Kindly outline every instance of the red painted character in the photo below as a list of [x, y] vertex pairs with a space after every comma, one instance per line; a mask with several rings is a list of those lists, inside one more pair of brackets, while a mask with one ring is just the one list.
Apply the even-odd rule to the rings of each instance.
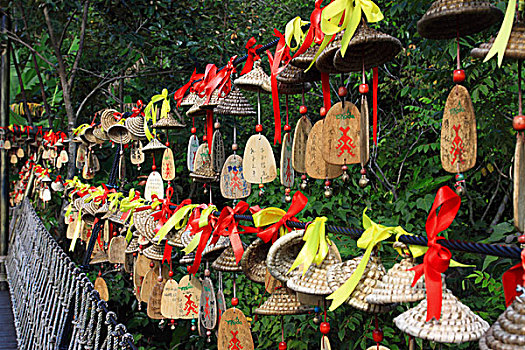
[[234, 189], [241, 191], [242, 191], [241, 185], [241, 181], [238, 175], [239, 174], [239, 170], [234, 166], [235, 167], [230, 167], [230, 170], [233, 175], [232, 176], [231, 181], [232, 193]]
[[350, 127], [344, 128], [341, 127], [339, 128], [342, 133], [341, 137], [339, 138], [337, 147], [336, 148], [340, 151], [338, 155], [336, 156], [341, 157], [346, 150], [352, 157], [355, 157], [355, 154], [351, 150], [357, 147], [354, 144], [352, 139], [346, 134], [350, 131]]
[[292, 181], [291, 176], [291, 167], [290, 163], [291, 159], [289, 158], [287, 159], [286, 176], [286, 180], [288, 181]]
[[452, 144], [452, 149], [450, 153], [451, 155], [452, 153], [454, 157], [451, 163], [453, 165], [458, 159], [459, 163], [464, 163], [464, 160], [462, 155], [464, 147], [463, 146], [463, 141], [461, 137], [459, 135], [459, 130], [461, 126], [460, 124], [456, 126], [454, 124], [453, 128], [456, 134]]
[[205, 297], [206, 301], [205, 306], [205, 317], [209, 319], [210, 317], [210, 312], [209, 297]]
[[192, 295], [190, 294], [184, 296], [187, 299], [184, 307], [184, 311], [186, 311], [186, 316], [187, 316], [192, 312], [195, 314], [199, 313], [198, 312], [196, 308], [197, 306], [193, 300], [191, 300]]
[[238, 350], [243, 349], [243, 347], [240, 343], [240, 342], [237, 338], [237, 333], [238, 335], [239, 331], [233, 332], [235, 331], [230, 331], [232, 335], [232, 339], [230, 341], [228, 346], [229, 350]]

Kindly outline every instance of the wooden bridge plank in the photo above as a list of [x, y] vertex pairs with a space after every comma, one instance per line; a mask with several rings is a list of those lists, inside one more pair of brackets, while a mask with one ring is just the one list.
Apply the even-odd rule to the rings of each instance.
[[0, 339], [3, 341], [0, 341], [0, 350], [17, 350], [17, 339], [11, 305], [10, 295], [8, 291], [0, 291], [0, 325], [2, 325], [0, 328]]

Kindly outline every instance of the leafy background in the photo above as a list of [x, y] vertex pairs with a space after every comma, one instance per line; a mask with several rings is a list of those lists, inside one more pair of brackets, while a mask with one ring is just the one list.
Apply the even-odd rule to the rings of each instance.
[[[360, 228], [362, 213], [367, 206], [372, 220], [387, 225], [400, 225], [414, 234], [424, 234], [424, 224], [437, 189], [444, 185], [454, 185], [454, 176], [442, 171], [439, 155], [440, 124], [445, 100], [453, 86], [452, 75], [456, 60], [456, 41], [434, 41], [420, 38], [415, 25], [430, 4], [429, 0], [413, 1], [377, 1], [386, 18], [375, 28], [401, 39], [404, 49], [392, 62], [379, 68], [379, 142], [371, 151], [371, 160], [367, 168], [370, 185], [364, 189], [358, 188], [359, 167], [350, 167], [351, 182], [346, 184], [338, 179], [333, 182], [334, 196], [326, 199], [322, 181], [308, 181], [308, 207], [299, 215], [304, 221], [325, 215], [331, 224]], [[286, 22], [296, 15], [308, 20], [314, 1], [280, 0], [177, 1], [101, 0], [91, 3], [81, 68], [72, 90], [75, 109], [86, 99], [77, 123], [90, 122], [95, 111], [140, 99], [145, 101], [165, 87], [173, 92], [186, 81], [195, 67], [202, 72], [207, 63], [224, 64], [233, 54], [243, 54], [246, 41], [253, 36], [262, 44], [273, 40], [273, 27], [283, 31]], [[517, 243], [512, 222], [512, 181], [510, 177], [515, 137], [511, 121], [517, 110], [517, 70], [515, 62], [506, 62], [499, 69], [494, 60], [484, 64], [469, 57], [470, 50], [489, 39], [498, 29], [494, 27], [483, 33], [461, 39], [461, 62], [468, 76], [464, 84], [470, 91], [476, 112], [478, 132], [478, 157], [476, 166], [466, 174], [467, 190], [459, 213], [451, 227], [444, 235], [451, 238], [490, 243]], [[148, 319], [143, 306], [140, 311], [133, 296], [129, 276], [102, 267], [111, 292], [110, 307], [115, 310], [143, 349], [179, 349], [216, 347], [190, 331], [188, 322], [180, 321], [174, 331]], [[454, 259], [476, 268], [451, 268], [447, 273], [447, 286], [466, 304], [491, 324], [504, 309], [504, 299], [500, 279], [502, 272], [514, 263], [509, 260], [454, 252]], [[330, 340], [334, 349], [364, 349], [372, 345], [373, 316], [343, 306], [328, 316], [331, 324]], [[20, 38], [31, 42], [42, 56], [55, 63], [39, 2], [19, 0], [12, 3], [13, 26]], [[170, 134], [177, 166], [177, 201], [190, 196], [196, 202], [209, 202], [202, 188], [190, 182], [185, 165], [185, 149], [192, 121], [186, 117], [187, 128]], [[70, 19], [63, 46], [67, 63], [72, 65], [73, 53], [78, 49], [79, 13], [82, 3], [78, 1], [48, 2], [53, 9], [53, 25], [60, 31]], [[319, 347], [320, 333], [313, 321], [314, 315], [284, 318], [284, 329], [289, 349], [306, 349]], [[241, 275], [224, 275], [226, 299], [232, 297], [232, 280], [236, 278], [240, 307], [246, 315], [252, 316], [264, 293], [263, 288], [248, 281]], [[55, 68], [38, 59], [45, 78], [46, 98], [53, 107], [51, 120], [55, 129], [67, 128], [61, 92]], [[275, 349], [280, 339], [280, 320], [277, 316], [252, 319], [252, 330], [257, 349]], [[24, 84], [30, 102], [42, 102], [28, 48], [14, 43], [15, 53], [22, 67]], [[392, 318], [410, 307], [403, 304], [379, 320], [385, 334], [384, 344], [393, 349], [406, 349], [406, 337], [393, 325]], [[276, 182], [266, 186], [264, 196], [259, 197], [257, 187], [247, 200], [251, 205], [286, 207], [284, 189]], [[66, 245], [62, 232], [56, 230], [61, 199], [56, 196], [52, 204], [41, 211], [53, 233]], [[105, 182], [108, 177], [116, 148], [105, 146], [97, 152], [104, 166], [93, 182]], [[343, 258], [348, 259], [359, 255], [355, 240], [345, 236], [333, 235]], [[319, 120], [318, 111], [322, 103], [319, 85], [305, 96], [311, 121]], [[239, 149], [254, 131], [255, 119], [237, 119]], [[262, 108], [266, 136], [273, 138], [271, 98], [263, 97]], [[151, 165], [145, 163], [140, 171], [128, 164], [128, 175], [123, 188], [138, 188], [137, 175], [146, 173]], [[351, 102], [358, 102], [359, 74], [346, 75]], [[391, 267], [399, 258], [389, 244], [381, 246], [381, 257], [386, 267]], [[122, 93], [117, 85], [106, 85], [85, 99], [105, 78], [123, 75], [132, 76], [121, 81]], [[299, 117], [300, 95], [289, 100], [290, 123], [294, 126]], [[232, 143], [232, 118], [221, 119], [226, 146]], [[21, 102], [20, 88], [12, 68], [11, 102]], [[218, 188], [213, 186], [214, 202], [219, 207], [233, 204], [220, 198]], [[336, 103], [340, 77], [332, 77], [332, 100]], [[436, 344], [416, 340], [420, 349], [436, 348]], [[22, 27], [20, 6], [24, 7], [29, 27]], [[199, 137], [203, 135], [205, 121], [196, 118]], [[449, 346], [455, 349], [477, 348], [477, 343]], [[36, 125], [48, 125], [49, 115], [34, 120]], [[12, 115], [12, 122], [25, 123], [20, 116]], [[183, 275], [186, 267], [178, 267], [176, 279]], [[497, 6], [505, 10], [505, 1], [496, 1]], [[263, 67], [269, 72], [267, 59], [263, 56]], [[245, 93], [255, 106], [255, 96]], [[80, 260], [82, 248], [73, 253]], [[286, 106], [280, 103], [283, 117]], [[296, 179], [296, 190], [301, 180]], [[253, 237], [242, 237], [248, 242]]]

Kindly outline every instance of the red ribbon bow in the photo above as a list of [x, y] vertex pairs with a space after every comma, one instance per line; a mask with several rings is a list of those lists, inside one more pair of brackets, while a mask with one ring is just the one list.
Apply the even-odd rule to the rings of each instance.
[[203, 74], [198, 74], [197, 75], [196, 70], [195, 68], [193, 72], [189, 81], [175, 92], [174, 97], [174, 99], [177, 103], [177, 107], [180, 107], [182, 101], [188, 89], [191, 91], [192, 84], [197, 80], [203, 78]]
[[[211, 67], [211, 68], [207, 77], [210, 80], [207, 80], [206, 85], [204, 89], [204, 95], [206, 98], [204, 104], [208, 104], [214, 91], [218, 89], [219, 95], [224, 96], [230, 92], [231, 88], [231, 74], [236, 71], [233, 63], [237, 56], [232, 56], [225, 67], [219, 71], [217, 71], [215, 66]], [[215, 70], [212, 68], [215, 67]]]
[[437, 236], [439, 233], [447, 229], [453, 221], [459, 209], [461, 202], [461, 198], [452, 190], [447, 186], [443, 186], [438, 191], [426, 223], [426, 228], [428, 244], [429, 248], [425, 255], [423, 264], [418, 265], [411, 269], [416, 272], [412, 285], [413, 287], [419, 279], [424, 273], [427, 298], [427, 322], [433, 318], [440, 320], [442, 305], [442, 283], [441, 274], [448, 269], [451, 257], [451, 252], [446, 248], [440, 245], [438, 241], [445, 238]]
[[[168, 240], [166, 240], [163, 256], [162, 262], [163, 264], [166, 260], [167, 261], [171, 269], [172, 259], [171, 257], [172, 255], [173, 246], [172, 246], [168, 244]], [[176, 207], [170, 214], [167, 214], [168, 217], [172, 215], [179, 210], [183, 206], [191, 204], [191, 199], [185, 199], [178, 205]], [[160, 220], [159, 221], [163, 218], [162, 217], [158, 219]], [[164, 202], [163, 204], [163, 210], [164, 208]], [[171, 192], [170, 196], [170, 198], [172, 194]], [[168, 206], [172, 204], [170, 202], [170, 204]], [[156, 232], [158, 231], [156, 228]], [[170, 186], [168, 189], [171, 188]]]
[[102, 195], [98, 196], [93, 199], [94, 202], [101, 202], [103, 205], [106, 201], [107, 197], [109, 193], [114, 193], [117, 191], [114, 189], [109, 190], [105, 184], [102, 184], [103, 189], [104, 187], [104, 192]]
[[308, 202], [307, 197], [298, 190], [294, 195], [290, 206], [287, 212], [280, 220], [259, 233], [256, 235], [260, 238], [266, 243], [270, 241], [275, 242], [279, 236], [279, 232], [280, 228], [284, 225], [289, 233], [292, 229], [287, 225], [287, 221], [298, 221], [295, 217], [298, 213], [302, 211]]
[[505, 303], [507, 307], [510, 305], [519, 294], [517, 290], [517, 286], [520, 285], [525, 287], [525, 250], [522, 250], [521, 255], [521, 262], [516, 265], [512, 267], [503, 274], [502, 279], [505, 297]]
[[208, 225], [204, 227], [199, 227], [199, 222], [202, 210], [206, 208], [206, 205], [200, 205], [194, 209], [188, 223], [188, 227], [192, 236], [201, 231], [201, 234], [198, 246], [195, 255], [194, 261], [192, 266], [188, 266], [188, 273], [195, 275], [199, 268], [202, 258], [202, 254], [215, 227], [217, 219], [213, 214], [210, 214], [208, 218]]
[[132, 115], [129, 117], [136, 117], [140, 115], [144, 116], [145, 115], [143, 109], [144, 111], [144, 105], [142, 100], [138, 100], [137, 103], [136, 107], [133, 107], [132, 110]]
[[245, 47], [247, 49], [248, 53], [247, 52], [248, 57], [244, 66], [240, 74], [241, 76], [251, 71], [253, 67], [253, 63], [258, 60], [260, 60], [260, 56], [257, 54], [257, 50], [263, 46], [261, 45], [255, 45], [257, 40], [253, 37], [248, 40], [248, 41]]
[[317, 44], [321, 44], [324, 38], [324, 34], [321, 29], [321, 15], [324, 8], [320, 8], [323, 0], [315, 0], [315, 8], [312, 12], [310, 18], [310, 26], [303, 42], [301, 46], [294, 55], [293, 58], [300, 56], [304, 53], [311, 47], [313, 42]]
[[154, 231], [156, 234], [160, 229], [166, 223], [173, 213], [170, 207], [176, 205], [170, 201], [172, 197], [174, 192], [173, 187], [169, 186], [166, 190], [166, 195], [162, 202], [161, 210], [156, 212], [151, 215], [157, 223], [156, 227]]

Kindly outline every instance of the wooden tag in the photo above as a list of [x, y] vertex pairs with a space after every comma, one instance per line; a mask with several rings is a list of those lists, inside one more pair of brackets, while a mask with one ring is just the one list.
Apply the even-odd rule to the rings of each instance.
[[110, 239], [110, 231], [109, 233], [110, 224], [108, 220], [105, 220], [103, 228], [103, 232], [102, 239], [104, 242], [109, 243]]
[[441, 135], [441, 160], [443, 169], [450, 173], [465, 172], [475, 166], [477, 154], [477, 138], [476, 121], [472, 103], [468, 90], [464, 87], [460, 85], [456, 85], [450, 93], [447, 99], [443, 116]]
[[162, 157], [162, 179], [166, 181], [170, 181], [174, 179], [175, 177], [175, 169], [174, 158], [172, 150], [169, 147], [165, 149], [165, 150]]
[[148, 301], [147, 310], [147, 314], [149, 318], [154, 319], [162, 319], [164, 318], [161, 312], [161, 301], [163, 293], [164, 288], [166, 283], [164, 279], [163, 281], [159, 282], [157, 281], [152, 290]]
[[86, 147], [82, 144], [78, 147], [77, 151], [76, 160], [76, 168], [78, 169], [82, 169], [86, 161]]
[[294, 179], [295, 173], [292, 164], [292, 154], [293, 156], [292, 147], [293, 147], [291, 133], [285, 133], [283, 138], [281, 151], [280, 170], [280, 181], [282, 185], [288, 188], [293, 187], [294, 183]]
[[59, 169], [61, 169], [62, 165], [62, 162], [59, 156], [56, 161], [56, 167]]
[[148, 258], [142, 254], [139, 254], [135, 263], [135, 270], [134, 274], [138, 275], [139, 276], [145, 276], [146, 274], [150, 269], [150, 262], [154, 262], [156, 268], [158, 268], [158, 261], [154, 261]]
[[100, 171], [100, 163], [98, 157], [94, 154], [92, 154], [93, 160], [93, 170], [95, 173], [99, 171]]
[[225, 311], [226, 311], [227, 307], [223, 291], [221, 290], [223, 289], [219, 289], [217, 293], [217, 297], [216, 299], [217, 303], [218, 317], [218, 322], [220, 322], [222, 315]]
[[160, 199], [164, 199], [164, 190], [163, 181], [160, 173], [156, 171], [152, 171], [148, 177], [145, 188], [145, 192], [144, 196], [147, 201], [152, 201], [152, 195], [156, 195]]
[[224, 144], [223, 140], [222, 135], [219, 130], [215, 130], [212, 141], [212, 147], [211, 158], [213, 170], [218, 173], [222, 168], [225, 161], [225, 155]]
[[323, 159], [323, 125], [324, 121], [320, 119], [313, 127], [310, 132], [307, 143], [306, 154], [306, 171], [309, 176], [315, 179], [332, 179], [340, 176], [343, 172], [341, 166], [329, 164]]
[[161, 299], [161, 313], [165, 318], [170, 319], [175, 319], [178, 317], [177, 306], [177, 302], [179, 290], [177, 281], [173, 280], [174, 279], [169, 279], [165, 285], [164, 288]]
[[6, 139], [4, 143], [4, 147], [2, 147], [6, 150], [10, 150], [12, 148], [10, 140]]
[[523, 135], [518, 133], [514, 158], [514, 190], [513, 194], [514, 208], [514, 225], [519, 232], [523, 233], [525, 229], [525, 139]]
[[205, 143], [199, 146], [197, 150], [194, 159], [193, 170], [194, 172], [197, 168], [198, 169], [206, 164], [211, 161], [211, 160], [208, 147], [209, 146]]
[[323, 335], [321, 339], [321, 341], [320, 350], [331, 350], [331, 346], [328, 337]]
[[[378, 345], [373, 345], [366, 349], [369, 350], [390, 350], [390, 349], [386, 347], [381, 345], [377, 346]], [[408, 349], [412, 349], [411, 347]]]
[[126, 257], [124, 265], [124, 268], [125, 272], [130, 273], [134, 272], [133, 271], [135, 258], [132, 253], [126, 253]]
[[122, 181], [123, 180], [126, 178], [126, 162], [123, 154], [121, 154], [119, 158], [118, 173], [118, 179]]
[[198, 139], [196, 135], [191, 135], [191, 136], [188, 143], [187, 154], [187, 167], [190, 172], [194, 172], [194, 163], [197, 152], [199, 148], [199, 143]]
[[18, 158], [23, 158], [25, 155], [24, 149], [21, 147], [19, 147], [16, 154]]
[[131, 163], [135, 165], [138, 165], [143, 163], [145, 159], [145, 158], [144, 154], [142, 150], [143, 146], [141, 141], [139, 140], [132, 144], [130, 158]]
[[47, 149], [45, 149], [42, 154], [42, 159], [46, 160], [49, 159], [49, 150]]
[[72, 212], [70, 217], [66, 234], [66, 238], [69, 239], [73, 239], [74, 237], [74, 233], [76, 226], [78, 218], [78, 213], [74, 212]]
[[218, 332], [218, 350], [231, 350], [235, 349], [250, 350], [254, 350], [254, 345], [252, 336], [248, 322], [242, 311], [236, 308], [227, 309], [222, 316]]
[[140, 295], [141, 287], [143, 276], [141, 276], [137, 273], [136, 272], [136, 266], [135, 264], [133, 275], [134, 292], [138, 302], [140, 303], [141, 301]]
[[98, 292], [101, 299], [107, 302], [109, 299], [109, 294], [107, 285], [105, 281], [102, 277], [97, 277], [95, 280], [94, 285], [94, 289]]
[[244, 178], [242, 164], [242, 157], [234, 154], [228, 157], [225, 162], [221, 171], [220, 182], [221, 193], [224, 198], [231, 199], [239, 199], [248, 197], [251, 193], [251, 186]]
[[282, 286], [281, 282], [273, 277], [269, 272], [267, 269], [265, 277], [265, 289], [269, 294], [273, 294], [278, 287]]
[[57, 158], [57, 153], [55, 149], [50, 149], [50, 153], [49, 155], [50, 159], [51, 159], [55, 160], [53, 159]]
[[243, 158], [243, 174], [247, 182], [255, 184], [262, 184], [271, 182], [277, 177], [276, 164], [270, 143], [264, 135], [257, 134], [250, 137], [246, 145]]
[[14, 154], [11, 154], [10, 161], [11, 164], [17, 164], [18, 160], [18, 156], [17, 158], [16, 154], [12, 153]]
[[369, 132], [369, 111], [367, 99], [366, 95], [363, 95], [361, 99], [361, 155], [360, 160], [362, 167], [365, 167], [369, 160], [369, 150], [370, 146], [369, 145], [370, 139]]
[[109, 262], [115, 264], [123, 264], [125, 261], [125, 251], [127, 244], [126, 240], [124, 236], [118, 236], [112, 238], [109, 245], [108, 252]]
[[66, 163], [69, 161], [69, 157], [67, 151], [63, 150], [60, 153], [59, 160], [60, 158], [61, 163], [65, 164]]
[[190, 276], [186, 275], [180, 281], [178, 287], [179, 291], [178, 296], [177, 308], [178, 316], [177, 318], [184, 319], [189, 319], [198, 318], [199, 314], [199, 307], [200, 299], [202, 291], [202, 286], [200, 282], [197, 278], [193, 277], [190, 280]]
[[202, 284], [202, 291], [200, 299], [199, 318], [203, 325], [207, 329], [214, 329], [217, 323], [217, 306], [214, 289], [210, 278], [206, 277]]
[[141, 284], [140, 295], [140, 300], [143, 302], [148, 303], [150, 296], [152, 292], [153, 288], [157, 282], [158, 277], [159, 273], [159, 269], [154, 267], [149, 270], [144, 277]]
[[307, 117], [301, 117], [298, 122], [294, 132], [293, 142], [292, 163], [293, 168], [299, 173], [306, 173], [305, 161], [308, 136], [312, 128], [311, 120]]
[[43, 189], [42, 194], [42, 200], [45, 202], [47, 202], [51, 200], [51, 193], [49, 189], [47, 187]]
[[332, 106], [328, 112], [324, 122], [322, 135], [323, 143], [323, 157], [326, 162], [338, 165], [353, 164], [360, 163], [361, 131], [361, 116], [359, 111], [355, 105], [346, 101], [344, 105], [340, 102]]

